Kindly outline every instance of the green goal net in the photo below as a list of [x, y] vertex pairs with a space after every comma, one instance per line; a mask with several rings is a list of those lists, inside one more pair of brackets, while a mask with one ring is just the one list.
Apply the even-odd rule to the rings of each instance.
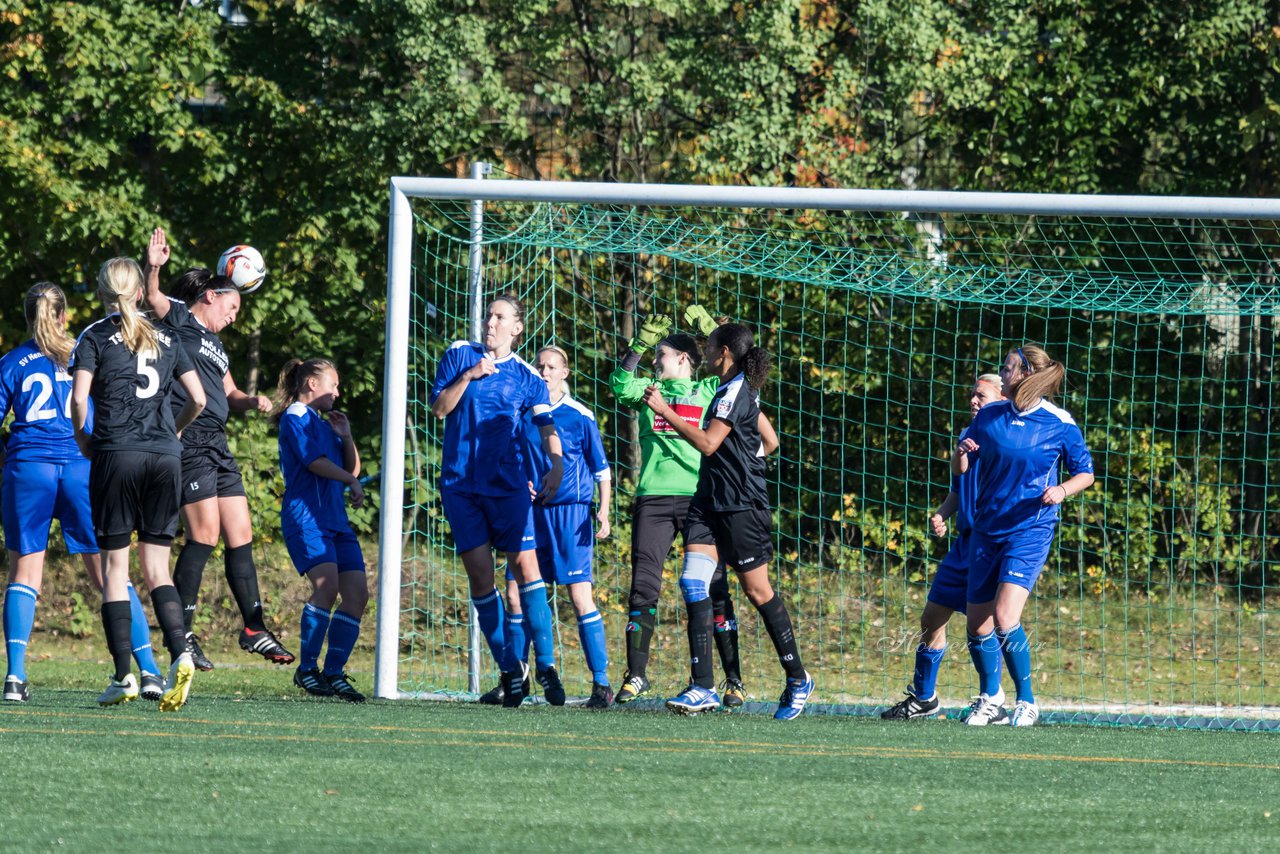
[[[1067, 385], [1059, 403], [1075, 415], [1093, 452], [1098, 483], [1065, 506], [1053, 551], [1023, 615], [1033, 646], [1036, 695], [1049, 720], [1273, 728], [1280, 717], [1280, 631], [1269, 626], [1280, 547], [1280, 413], [1271, 405], [1280, 240], [1273, 221], [1147, 217], [876, 212], [513, 202], [486, 203], [479, 233], [468, 202], [418, 199], [413, 202], [403, 518], [396, 683], [401, 694], [467, 694], [497, 681], [487, 654], [475, 660], [466, 581], [434, 488], [444, 427], [428, 411], [429, 389], [440, 354], [455, 340], [472, 338], [470, 270], [482, 258], [486, 300], [506, 289], [521, 295], [528, 310], [522, 354], [554, 342], [571, 357], [570, 390], [598, 419], [616, 475], [613, 535], [596, 547], [596, 598], [606, 622], [615, 685], [622, 670], [630, 570], [630, 508], [638, 459], [636, 418], [612, 398], [606, 379], [639, 320], [652, 311], [676, 316], [693, 301], [753, 327], [775, 365], [761, 403], [779, 430], [782, 445], [769, 464], [776, 555], [771, 576], [790, 607], [823, 710], [867, 713], [897, 700], [909, 679], [928, 585], [949, 543], [927, 534], [926, 518], [948, 493], [948, 454], [968, 418], [967, 397], [976, 374], [995, 370], [1008, 349], [1030, 340], [1067, 365]], [[650, 676], [660, 697], [684, 687], [688, 669], [676, 546], [667, 564]], [[747, 694], [754, 700], [774, 702], [783, 681], [769, 639], [735, 584]], [[978, 690], [957, 615], [937, 686], [945, 707], [960, 707]], [[570, 695], [590, 693], [570, 603], [556, 594], [558, 658]]]

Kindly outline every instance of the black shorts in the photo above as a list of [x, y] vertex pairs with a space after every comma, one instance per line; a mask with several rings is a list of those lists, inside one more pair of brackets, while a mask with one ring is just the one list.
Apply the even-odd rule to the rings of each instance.
[[772, 513], [766, 508], [752, 508], [722, 512], [704, 509], [694, 502], [689, 507], [684, 526], [684, 541], [686, 545], [715, 545], [720, 560], [728, 567], [740, 573], [768, 564], [774, 556], [772, 522]]
[[225, 432], [219, 431], [193, 431], [189, 428], [183, 434], [181, 468], [181, 506], [210, 498], [240, 496], [246, 495], [241, 474], [236, 461], [229, 451]]
[[94, 455], [91, 466], [89, 490], [93, 522], [99, 549], [110, 550], [128, 547], [134, 531], [138, 532], [140, 542], [168, 546], [176, 533], [179, 507], [180, 459], [173, 455], [134, 451], [99, 451]]

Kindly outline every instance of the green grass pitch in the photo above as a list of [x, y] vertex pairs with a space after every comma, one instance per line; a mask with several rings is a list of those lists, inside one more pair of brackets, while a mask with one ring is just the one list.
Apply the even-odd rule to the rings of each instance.
[[145, 700], [101, 710], [94, 701], [108, 674], [105, 662], [56, 659], [32, 662], [33, 702], [0, 706], [0, 763], [11, 786], [0, 809], [7, 844], [24, 850], [153, 848], [263, 851], [619, 848], [623, 850], [668, 850], [708, 845], [729, 850], [799, 849], [902, 850], [980, 845], [1017, 849], [1267, 850], [1280, 832], [1280, 741], [1270, 734], [1058, 726], [974, 729], [949, 720], [890, 725], [874, 719], [809, 716], [785, 725], [762, 715], [711, 714], [688, 720], [659, 712], [530, 707], [514, 711], [450, 703], [372, 702], [362, 707], [304, 697], [289, 684], [289, 670], [238, 662], [228, 650], [218, 671], [198, 675], [188, 707], [165, 716]]

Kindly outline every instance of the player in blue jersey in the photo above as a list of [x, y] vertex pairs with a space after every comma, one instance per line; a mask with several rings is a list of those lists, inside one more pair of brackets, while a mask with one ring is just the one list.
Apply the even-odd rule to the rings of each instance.
[[[579, 637], [593, 683], [585, 708], [602, 709], [609, 706], [614, 698], [607, 672], [608, 660], [603, 620], [595, 604], [593, 594], [594, 539], [605, 539], [610, 535], [611, 472], [594, 414], [569, 394], [565, 384], [569, 375], [568, 354], [560, 347], [545, 346], [536, 353], [535, 368], [547, 384], [552, 416], [562, 449], [564, 473], [558, 491], [544, 503], [533, 505], [538, 564], [544, 582], [566, 586], [577, 617]], [[542, 447], [541, 431], [529, 414], [524, 421], [524, 452], [530, 485], [540, 483], [552, 464]], [[507, 630], [510, 643], [517, 649], [523, 662], [527, 660], [530, 640], [524, 630], [518, 585], [508, 568], [507, 593]], [[599, 528], [593, 531], [591, 508], [597, 484], [600, 491], [600, 504], [594, 516]], [[500, 687], [481, 701], [501, 703]]]
[[[294, 684], [315, 696], [336, 696], [349, 702], [364, 702], [365, 696], [354, 687], [345, 668], [358, 637], [369, 595], [363, 554], [347, 517], [344, 494], [349, 489], [352, 506], [359, 508], [365, 499], [359, 479], [360, 461], [347, 417], [333, 408], [339, 395], [339, 377], [334, 364], [325, 358], [288, 361], [280, 373], [276, 402], [279, 431], [280, 464], [286, 484], [281, 509], [281, 528], [287, 549], [298, 573], [308, 579], [313, 590], [301, 616], [301, 642]], [[328, 647], [322, 671], [319, 666], [319, 656], [327, 635]]]
[[[544, 503], [557, 494], [563, 475], [563, 453], [551, 411], [546, 382], [512, 350], [524, 330], [524, 309], [515, 295], [501, 295], [489, 305], [482, 342], [456, 341], [441, 357], [430, 394], [431, 412], [446, 421], [439, 487], [442, 505], [469, 581], [470, 591], [482, 631], [502, 673], [503, 706], [518, 707], [526, 696], [527, 667], [507, 635], [502, 600], [495, 586], [492, 548], [504, 551], [517, 582], [525, 629], [532, 637], [537, 678], [549, 703], [562, 706], [566, 696], [555, 666], [551, 613], [536, 554], [537, 537], [533, 515], [533, 502]], [[531, 501], [523, 449], [524, 418], [528, 415], [537, 429], [550, 465]]]
[[[153, 231], [147, 255], [145, 300], [156, 320], [177, 334], [206, 390], [207, 406], [182, 435], [182, 482], [181, 517], [186, 539], [174, 565], [173, 578], [184, 605], [184, 622], [195, 665], [201, 670], [214, 669], [192, 629], [203, 571], [221, 536], [225, 546], [223, 558], [226, 583], [242, 617], [239, 647], [275, 663], [289, 665], [295, 658], [266, 627], [252, 551], [253, 534], [248, 502], [239, 467], [228, 446], [226, 430], [229, 413], [270, 412], [271, 400], [264, 395], [249, 395], [237, 388], [219, 334], [236, 321], [242, 297], [231, 281], [201, 268], [189, 269], [173, 279], [168, 297], [160, 289], [160, 269], [169, 259], [169, 249], [163, 228]], [[183, 405], [186, 396], [177, 389], [169, 402], [176, 413]]]
[[[952, 476], [950, 490], [943, 502], [928, 520], [930, 532], [935, 537], [946, 537], [948, 519], [954, 516], [956, 536], [947, 554], [938, 567], [920, 619], [921, 635], [916, 651], [913, 679], [904, 699], [881, 714], [885, 720], [906, 720], [937, 715], [939, 708], [936, 689], [938, 671], [947, 648], [946, 627], [953, 613], [965, 613], [967, 586], [969, 535], [972, 528], [974, 486], [976, 482], [975, 464], [964, 476]], [[978, 377], [971, 391], [969, 404], [971, 419], [983, 407], [1002, 399], [1002, 379], [996, 374], [983, 374]], [[959, 438], [966, 438], [967, 426]]]
[[[45, 281], [27, 290], [23, 309], [30, 338], [0, 359], [0, 421], [11, 408], [14, 414], [7, 444], [0, 452], [3, 463], [0, 503], [11, 571], [3, 605], [3, 624], [9, 663], [2, 696], [6, 701], [25, 702], [31, 695], [25, 668], [25, 656], [33, 627], [51, 521], [59, 518], [68, 553], [80, 555], [93, 584], [101, 591], [101, 568], [89, 501], [89, 464], [76, 445], [69, 409], [72, 380], [67, 368], [75, 342], [66, 332], [66, 299], [61, 289]], [[165, 687], [151, 649], [148, 624], [134, 587], [128, 584], [132, 621], [131, 649], [141, 671], [141, 696], [159, 701]]]
[[[977, 465], [967, 593], [968, 644], [980, 677], [980, 694], [965, 718], [970, 726], [1006, 722], [1000, 680], [1001, 655], [1017, 689], [1017, 703], [1006, 723], [1016, 726], [1032, 726], [1040, 716], [1032, 691], [1030, 645], [1020, 621], [1025, 602], [1046, 561], [1059, 519], [1058, 504], [1094, 484], [1093, 463], [1081, 431], [1068, 412], [1051, 403], [1064, 381], [1065, 367], [1037, 346], [1026, 344], [1009, 351], [1001, 370], [1007, 400], [981, 409], [952, 456], [952, 473], [962, 477], [976, 461]], [[1070, 478], [1059, 483], [1059, 469], [1065, 466]]]
[[[138, 536], [139, 561], [171, 659], [168, 683], [160, 701], [160, 711], [176, 711], [186, 703], [195, 669], [186, 647], [181, 601], [169, 574], [170, 545], [177, 529], [181, 445], [177, 435], [204, 409], [205, 396], [196, 373], [176, 337], [152, 325], [138, 310], [143, 288], [142, 271], [133, 259], [115, 257], [102, 265], [98, 277], [98, 294], [109, 314], [83, 330], [72, 355], [73, 377], [71, 415], [76, 442], [91, 462], [89, 489], [95, 536], [103, 555], [103, 621], [116, 672], [98, 702], [105, 706], [131, 701], [140, 693], [130, 668], [132, 619], [128, 590], [130, 547], [135, 531]], [[175, 415], [167, 399], [176, 380], [189, 396], [182, 410]], [[88, 419], [90, 400], [93, 408], [92, 433]]]
[[733, 323], [716, 326], [707, 339], [704, 365], [722, 381], [705, 411], [701, 425], [688, 423], [664, 400], [659, 385], [649, 387], [643, 401], [702, 454], [697, 486], [684, 524], [685, 561], [679, 584], [688, 610], [688, 632], [691, 655], [691, 677], [688, 689], [665, 703], [671, 712], [689, 715], [721, 707], [715, 690], [711, 656], [713, 611], [708, 588], [719, 560], [735, 571], [748, 598], [757, 609], [787, 678], [774, 719], [791, 720], [799, 716], [813, 691], [815, 682], [804, 669], [788, 610], [769, 582], [768, 568], [773, 557], [772, 522], [765, 472], [767, 422], [759, 406], [759, 393], [767, 381], [770, 365], [769, 353], [754, 345], [754, 335], [748, 327]]

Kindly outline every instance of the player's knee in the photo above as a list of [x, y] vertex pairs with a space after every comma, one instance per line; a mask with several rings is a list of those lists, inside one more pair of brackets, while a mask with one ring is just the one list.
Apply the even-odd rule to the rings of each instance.
[[716, 561], [708, 555], [696, 552], [686, 552], [684, 559], [684, 566], [679, 582], [682, 595], [686, 603], [698, 602], [709, 598], [709, 585], [716, 566]]

